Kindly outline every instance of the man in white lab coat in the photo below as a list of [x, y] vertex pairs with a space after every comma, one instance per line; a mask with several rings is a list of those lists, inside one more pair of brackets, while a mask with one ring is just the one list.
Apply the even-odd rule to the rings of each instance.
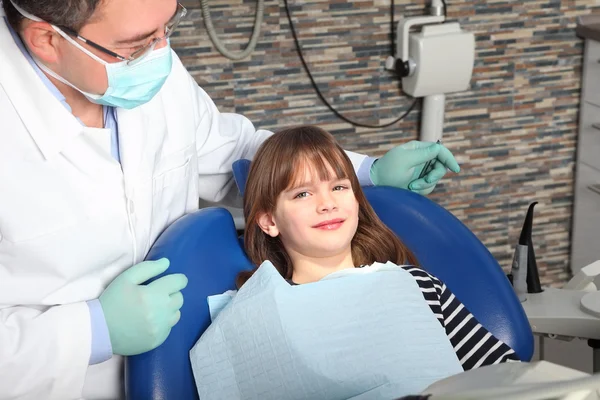
[[[105, 399], [122, 397], [122, 356], [142, 353], [161, 345], [178, 319], [187, 279], [179, 274], [168, 274], [146, 286], [140, 284], [168, 269], [168, 260], [142, 261], [156, 237], [175, 219], [198, 208], [198, 200], [225, 201], [235, 193], [230, 164], [239, 158], [250, 158], [270, 132], [257, 129], [242, 115], [220, 113], [209, 96], [192, 79], [168, 44], [168, 38], [187, 11], [174, 0], [4, 0], [0, 17], [0, 399]], [[379, 160], [349, 152], [362, 184], [393, 185], [428, 194], [449, 168], [457, 173], [459, 168], [451, 153], [439, 144], [412, 142], [391, 150]], [[417, 180], [420, 165], [435, 159], [434, 169], [424, 178]]]

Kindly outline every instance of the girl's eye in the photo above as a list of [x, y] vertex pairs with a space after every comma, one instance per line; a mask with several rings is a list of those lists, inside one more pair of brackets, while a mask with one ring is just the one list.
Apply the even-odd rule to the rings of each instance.
[[338, 185], [334, 187], [334, 191], [337, 191], [347, 189], [347, 186], [342, 185]]
[[308, 192], [301, 192], [297, 194], [294, 198], [303, 198], [308, 196]]

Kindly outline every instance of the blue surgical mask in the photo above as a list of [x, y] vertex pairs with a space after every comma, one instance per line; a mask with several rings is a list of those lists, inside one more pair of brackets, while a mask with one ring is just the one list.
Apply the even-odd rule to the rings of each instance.
[[[41, 69], [59, 81], [79, 91], [91, 102], [103, 105], [131, 109], [149, 102], [160, 90], [171, 72], [172, 64], [172, 53], [169, 43], [164, 47], [153, 51], [135, 63], [130, 64], [126, 61], [108, 63], [86, 49], [65, 33], [59, 28], [51, 24], [54, 30], [73, 45], [96, 61], [104, 65], [108, 80], [108, 87], [104, 95], [91, 94], [81, 90], [57, 74], [36, 58], [36, 62]], [[36, 21], [43, 21], [16, 6], [14, 7], [26, 18]]]

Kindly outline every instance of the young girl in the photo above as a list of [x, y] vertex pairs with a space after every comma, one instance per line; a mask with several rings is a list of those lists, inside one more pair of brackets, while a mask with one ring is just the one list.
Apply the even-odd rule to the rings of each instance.
[[[377, 216], [364, 195], [350, 161], [331, 134], [317, 127], [303, 126], [282, 131], [267, 139], [258, 151], [250, 168], [244, 199], [244, 213], [246, 221], [245, 248], [250, 259], [256, 267], [268, 259], [289, 283], [295, 285], [315, 282], [334, 272], [354, 268], [366, 268], [375, 263], [393, 262], [411, 274], [417, 283], [427, 304], [445, 330], [460, 363], [465, 370], [518, 359], [514, 351], [487, 331], [441, 281], [418, 267], [416, 257]], [[237, 282], [238, 289], [251, 277], [255, 270], [240, 273]]]

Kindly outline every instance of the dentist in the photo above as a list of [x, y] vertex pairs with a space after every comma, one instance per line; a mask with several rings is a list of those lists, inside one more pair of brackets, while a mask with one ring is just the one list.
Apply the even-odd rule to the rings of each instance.
[[[239, 158], [250, 158], [271, 132], [257, 129], [242, 115], [220, 113], [211, 98], [193, 80], [169, 45], [169, 38], [187, 11], [174, 0], [4, 0], [0, 12], [0, 399], [114, 399], [123, 397], [122, 356], [144, 353], [161, 344], [179, 319], [187, 278], [180, 274], [168, 274], [146, 286], [142, 283], [168, 270], [169, 260], [143, 261], [158, 234], [176, 219], [198, 208], [199, 199], [228, 203], [236, 201], [231, 164]], [[428, 195], [448, 170], [460, 171], [452, 154], [440, 144], [410, 142], [391, 150], [379, 160], [348, 152], [362, 183], [402, 187]], [[418, 180], [422, 163], [436, 159], [433, 170]]]

